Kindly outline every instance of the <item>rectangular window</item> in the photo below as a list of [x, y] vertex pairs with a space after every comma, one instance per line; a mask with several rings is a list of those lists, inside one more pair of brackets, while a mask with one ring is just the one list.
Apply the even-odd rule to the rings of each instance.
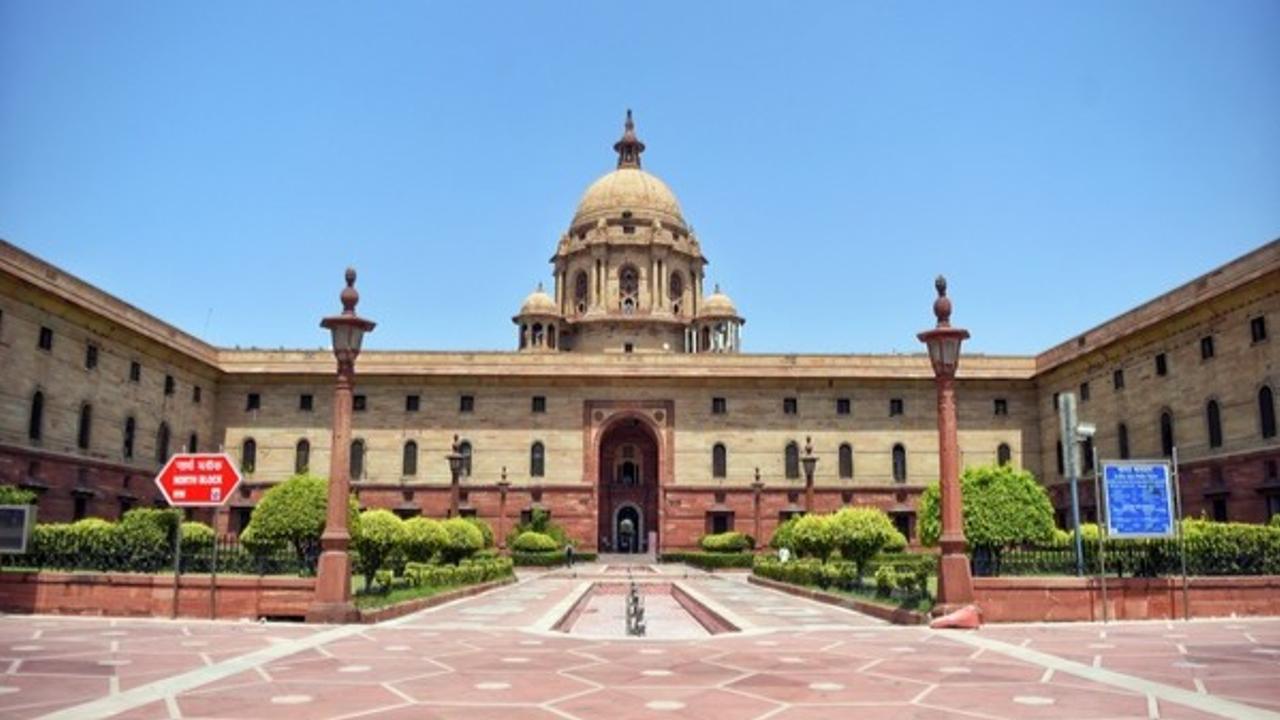
[[1252, 342], [1256, 343], [1266, 340], [1267, 335], [1266, 321], [1264, 315], [1250, 319], [1250, 330]]
[[176, 385], [174, 377], [171, 375], [166, 375], [164, 382], [164, 396], [170, 396], [174, 394]]
[[1166, 376], [1168, 373], [1168, 368], [1167, 357], [1165, 353], [1160, 353], [1155, 356], [1155, 369], [1157, 376]]
[[129, 381], [136, 383], [140, 382], [141, 376], [141, 366], [139, 362], [135, 361], [131, 361], [130, 365], [129, 376]]
[[1113, 371], [1113, 389], [1118, 390], [1123, 389], [1125, 385], [1124, 373], [1123, 369], [1117, 369]]
[[533, 396], [531, 402], [531, 412], [536, 413], [546, 413], [546, 396]]
[[86, 369], [95, 369], [98, 365], [98, 347], [91, 343], [86, 346], [85, 365]]
[[712, 397], [712, 414], [722, 415], [727, 413], [727, 402], [725, 397]]
[[633, 353], [634, 349], [633, 343], [624, 343], [624, 353]]
[[836, 398], [836, 415], [851, 415], [851, 400], [848, 398]]
[[1087, 402], [1090, 398], [1090, 386], [1088, 382], [1080, 383], [1079, 390], [1081, 402]]
[[796, 398], [792, 397], [788, 397], [783, 399], [783, 408], [784, 414], [795, 415], [798, 413], [798, 403]]
[[469, 413], [474, 412], [475, 403], [475, 399], [473, 395], [462, 395], [460, 398], [459, 411], [463, 413]]
[[192, 395], [192, 402], [196, 404], [201, 403], [202, 397], [202, 388], [197, 385], [193, 386]]
[[1008, 401], [1004, 398], [996, 398], [994, 401], [994, 415], [999, 416], [1004, 416], [1008, 415]]
[[39, 333], [38, 346], [41, 350], [51, 351], [53, 342], [53, 332], [50, 328], [41, 326]]
[[420, 409], [420, 395], [415, 394], [406, 395], [405, 402], [405, 412], [418, 412]]
[[367, 400], [367, 396], [362, 394], [353, 395], [353, 411], [358, 412], [363, 412], [367, 410], [368, 405]]
[[903, 398], [891, 398], [889, 406], [889, 414], [891, 417], [904, 415], [905, 410]]
[[248, 393], [246, 397], [246, 411], [255, 411], [261, 409], [261, 399], [259, 393]]
[[1202, 360], [1207, 360], [1214, 357], [1214, 341], [1213, 336], [1207, 336], [1200, 339], [1200, 351]]
[[1060, 393], [1055, 392], [1052, 397], [1052, 406], [1055, 411], [1059, 410], [1060, 400]]
[[305, 412], [309, 412], [313, 411], [314, 405], [314, 399], [312, 394], [301, 394], [299, 397], [299, 410]]

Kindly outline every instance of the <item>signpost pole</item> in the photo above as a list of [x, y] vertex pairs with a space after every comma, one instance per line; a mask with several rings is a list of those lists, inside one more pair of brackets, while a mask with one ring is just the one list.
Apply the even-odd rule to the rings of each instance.
[[1189, 585], [1186, 560], [1185, 541], [1182, 526], [1183, 509], [1178, 464], [1178, 451], [1176, 445], [1172, 449], [1172, 481], [1174, 486], [1176, 507], [1174, 522], [1176, 527], [1181, 567], [1184, 620], [1189, 620]]
[[181, 549], [182, 527], [183, 517], [181, 512], [178, 512], [175, 528], [174, 539], [174, 579], [172, 609], [172, 617], [177, 619], [179, 610], [179, 604], [181, 564]]
[[1106, 504], [1100, 490], [1100, 477], [1104, 471], [1103, 466], [1099, 464], [1096, 446], [1094, 442], [1092, 449], [1094, 473], [1094, 494], [1099, 533], [1099, 577], [1102, 599], [1102, 605], [1103, 623], [1108, 622], [1109, 617], [1106, 578], [1106, 559], [1105, 552], [1107, 536], [1107, 526], [1104, 516], [1104, 509]]
[[220, 507], [214, 509], [213, 518], [213, 524], [214, 530], [211, 557], [210, 590], [210, 620], [217, 620], [216, 607], [217, 577], [219, 540], [218, 523], [219, 517], [222, 513]]
[[1063, 451], [1064, 470], [1068, 478], [1070, 490], [1077, 576], [1084, 576], [1083, 559], [1083, 548], [1080, 524], [1077, 458], [1076, 429], [1077, 424], [1075, 398], [1074, 393], [1062, 393], [1059, 399], [1061, 440]]

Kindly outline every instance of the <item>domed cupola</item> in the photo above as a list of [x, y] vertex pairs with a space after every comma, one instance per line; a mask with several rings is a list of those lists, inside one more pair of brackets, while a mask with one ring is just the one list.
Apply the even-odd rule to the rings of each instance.
[[521, 351], [553, 351], [558, 349], [561, 318], [554, 300], [544, 290], [540, 282], [535, 291], [529, 294], [523, 302], [517, 315], [511, 319], [518, 327], [518, 346]]
[[699, 311], [693, 329], [693, 346], [695, 352], [735, 353], [740, 351], [741, 328], [746, 322], [739, 314], [731, 299], [721, 291], [717, 283], [712, 294], [705, 299]]

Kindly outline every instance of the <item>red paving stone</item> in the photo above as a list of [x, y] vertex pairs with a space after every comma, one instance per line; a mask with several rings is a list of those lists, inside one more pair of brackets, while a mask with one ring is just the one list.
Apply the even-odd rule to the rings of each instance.
[[[943, 720], [1170, 718], [1176, 720], [1235, 717], [1239, 706], [1194, 707], [1145, 694], [1133, 683], [1144, 679], [1194, 693], [1204, 701], [1235, 700], [1256, 717], [1280, 717], [1280, 620], [1262, 619], [1153, 623], [992, 626], [970, 635], [888, 626], [870, 618], [748, 585], [738, 576], [676, 575], [658, 567], [651, 579], [678, 583], [743, 623], [743, 632], [696, 639], [625, 639], [570, 635], [549, 631], [551, 624], [594, 579], [588, 567], [575, 577], [548, 575], [381, 625], [342, 628], [227, 622], [31, 617], [0, 617], [0, 718], [29, 718], [64, 709], [64, 717], [252, 719], [351, 718], [498, 720], [625, 720], [659, 718], [806, 720], [837, 718]], [[170, 698], [150, 694], [162, 678], [191, 683]], [[1082, 664], [1051, 670], [1045, 656]], [[259, 658], [251, 667], [226, 663], [247, 656]], [[1089, 668], [1121, 674], [1099, 678]]]

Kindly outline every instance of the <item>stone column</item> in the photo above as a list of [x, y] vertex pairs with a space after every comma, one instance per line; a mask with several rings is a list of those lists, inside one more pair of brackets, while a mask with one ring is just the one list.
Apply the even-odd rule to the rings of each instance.
[[350, 539], [348, 527], [350, 454], [354, 360], [340, 358], [334, 394], [333, 425], [331, 442], [326, 524], [321, 539], [323, 551], [319, 559], [314, 600], [307, 612], [308, 622], [346, 623], [358, 620], [359, 614], [350, 599], [351, 562], [347, 551]]

